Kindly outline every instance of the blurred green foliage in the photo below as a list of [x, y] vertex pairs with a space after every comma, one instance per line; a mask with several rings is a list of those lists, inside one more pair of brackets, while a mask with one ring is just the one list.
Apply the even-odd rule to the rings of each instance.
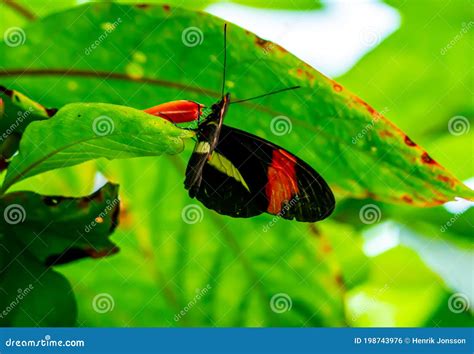
[[[363, 196], [360, 186], [346, 185], [338, 192], [340, 204], [334, 218], [313, 226], [280, 220], [265, 233], [273, 217], [265, 215], [246, 220], [226, 218], [204, 209], [198, 202], [188, 198], [182, 186], [183, 172], [191, 147], [182, 154], [170, 157], [147, 157], [115, 161], [99, 160], [39, 175], [14, 185], [13, 190], [32, 190], [43, 194], [86, 195], [92, 191], [97, 169], [109, 180], [120, 184], [121, 211], [120, 225], [111, 238], [122, 250], [119, 254], [98, 260], [88, 259], [55, 268], [69, 280], [79, 308], [77, 326], [472, 326], [470, 312], [453, 313], [448, 306], [452, 293], [459, 291], [424, 263], [421, 251], [401, 245], [371, 258], [363, 252], [365, 232], [373, 225], [362, 223], [358, 212], [368, 203], [374, 203], [381, 209], [383, 221], [392, 220], [433, 239], [455, 245], [456, 249], [472, 253], [471, 210], [459, 216], [444, 233], [439, 230], [453, 216], [443, 208], [423, 209], [367, 200], [346, 199]], [[52, 17], [46, 20], [46, 25], [36, 24], [27, 44], [16, 49], [15, 61], [1, 63], [0, 70], [31, 62], [31, 49], [47, 49], [44, 60], [33, 65], [44, 69], [58, 62], [57, 52], [61, 52], [60, 63], [75, 67], [122, 72], [138, 77], [146, 75], [201, 87], [203, 91], [187, 92], [152, 85], [74, 77], [1, 77], [0, 84], [20, 90], [44, 105], [60, 107], [69, 102], [106, 102], [142, 108], [177, 98], [194, 99], [207, 104], [216, 100], [210, 92], [220, 86], [221, 23], [196, 18], [190, 23], [180, 17], [179, 28], [198, 26], [207, 35], [202, 45], [193, 49], [192, 61], [185, 61], [188, 52], [171, 26], [161, 26], [160, 39], [152, 40], [154, 10], [144, 9], [141, 15], [124, 7], [114, 7], [107, 17], [111, 23], [119, 16], [136, 16], [132, 27], [144, 28], [145, 38], [137, 38], [136, 32], [125, 25], [101, 44], [90, 56], [65, 48], [83, 49], [104, 31], [100, 6], [88, 13], [89, 32], [75, 30], [76, 11], [72, 10], [58, 15], [64, 22], [63, 35], [45, 46], [40, 39], [52, 36], [51, 28], [57, 26]], [[472, 159], [465, 163], [450, 163], [461, 152], [472, 150], [472, 136], [452, 136], [446, 128], [451, 116], [472, 114], [472, 98], [461, 93], [462, 86], [472, 87], [472, 72], [464, 54], [467, 38], [462, 38], [444, 55], [438, 54], [466, 19], [463, 6], [442, 6], [436, 2], [428, 6], [423, 2], [405, 2], [400, 11], [404, 19], [400, 29], [371, 52], [339, 81], [378, 108], [389, 107], [388, 116], [461, 177], [472, 177]], [[295, 151], [299, 142], [315, 134], [304, 125], [292, 127], [298, 134], [279, 138], [278, 143], [300, 154], [316, 167], [321, 168], [338, 145], [328, 143], [328, 135], [356, 133], [372, 119], [362, 108], [344, 109], [344, 100], [306, 76], [314, 73], [299, 65], [296, 59], [263, 42], [260, 51], [255, 51], [254, 39], [231, 30], [227, 87], [239, 98], [302, 82], [313, 89], [299, 93], [315, 107], [324, 107], [328, 111], [317, 111], [318, 117], [330, 115], [362, 119], [351, 127], [341, 120], [319, 122], [322, 134], [309, 148]], [[257, 112], [258, 105], [233, 107], [227, 122], [276, 141], [267, 131], [272, 112]], [[310, 122], [313, 112], [292, 95], [267, 98], [263, 105]], [[321, 173], [331, 182], [343, 179], [355, 171], [365, 171], [368, 163], [358, 166], [351, 165], [357, 160], [347, 155], [347, 159]], [[47, 319], [35, 325], [69, 325], [76, 314], [72, 311], [62, 318]], [[8, 7], [9, 21], [1, 26], [23, 25], [25, 17]], [[74, 308], [67, 282], [58, 280], [57, 292]], [[185, 223], [187, 206], [198, 207], [198, 222]], [[105, 293], [111, 302], [107, 311], [98, 310], [96, 300]], [[52, 306], [47, 295], [38, 294], [34, 301], [43, 308]], [[374, 175], [369, 175], [363, 187], [370, 190], [381, 171], [375, 168]], [[275, 299], [287, 305], [287, 296], [292, 304], [288, 312], [275, 310]], [[404, 143], [388, 142], [398, 147], [398, 157], [408, 154]], [[204, 288], [210, 289], [193, 306], [189, 305]], [[427, 37], [422, 31], [426, 26], [439, 35]], [[382, 65], [393, 57], [399, 60], [400, 65]], [[292, 66], [295, 70], [277, 77], [276, 74]], [[12, 325], [36, 324], [26, 320], [20, 320]], [[420, 183], [430, 178], [427, 170]], [[465, 270], [466, 276], [472, 275], [472, 270]], [[421, 117], [418, 125], [413, 117]], [[25, 273], [18, 267], [16, 274]], [[394, 193], [388, 190], [384, 198]], [[421, 185], [415, 188], [422, 194]]]

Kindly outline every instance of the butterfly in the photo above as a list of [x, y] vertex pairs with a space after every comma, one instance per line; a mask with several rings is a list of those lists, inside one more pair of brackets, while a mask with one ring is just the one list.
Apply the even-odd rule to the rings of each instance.
[[[184, 184], [191, 198], [196, 198], [208, 208], [224, 215], [246, 218], [265, 213], [276, 215], [285, 219], [307, 222], [313, 222], [325, 219], [332, 213], [335, 207], [335, 198], [328, 184], [310, 165], [287, 150], [271, 142], [241, 130], [222, 124], [231, 104], [251, 99], [230, 102], [230, 93], [224, 94], [226, 55], [226, 27], [224, 27], [224, 73], [222, 97], [219, 101], [211, 106], [210, 112], [201, 122], [201, 113], [204, 106], [192, 101], [173, 101], [150, 108], [144, 111], [177, 123], [198, 121], [196, 132], [197, 141], [193, 152], [187, 165]], [[292, 87], [251, 98], [256, 99], [267, 95], [297, 88]]]

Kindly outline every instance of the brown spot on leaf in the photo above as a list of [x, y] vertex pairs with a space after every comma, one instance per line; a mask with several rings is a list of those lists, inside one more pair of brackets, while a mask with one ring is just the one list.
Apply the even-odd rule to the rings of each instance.
[[114, 247], [108, 248], [103, 249], [98, 251], [91, 248], [87, 249], [86, 250], [87, 254], [92, 258], [101, 258], [115, 254], [119, 252], [119, 247], [115, 246]]
[[384, 130], [380, 132], [379, 135], [383, 138], [389, 137], [393, 137], [393, 133], [387, 130]]
[[170, 5], [167, 4], [163, 5], [163, 7], [164, 11], [169, 12], [171, 9]]
[[406, 135], [404, 139], [406, 145], [413, 147], [418, 145], [415, 143]]
[[445, 203], [447, 201], [445, 200], [437, 199], [433, 199], [433, 203], [437, 205], [441, 205]]
[[144, 3], [140, 4], [138, 4], [134, 5], [138, 8], [143, 9], [149, 8], [151, 5], [149, 4]]
[[402, 200], [407, 203], [409, 204], [413, 204], [413, 200], [410, 196], [406, 195], [404, 195], [403, 197], [402, 195]]
[[370, 191], [367, 191], [366, 193], [366, 197], [374, 200], [377, 200], [377, 195], [374, 193]]
[[342, 86], [336, 83], [334, 83], [333, 86], [334, 91], [339, 92], [341, 92], [343, 88], [342, 87]]
[[336, 273], [335, 279], [336, 283], [342, 288], [345, 288], [345, 285], [344, 280], [341, 274], [339, 272], [337, 275]]
[[442, 175], [438, 175], [437, 178], [439, 180], [445, 183], [447, 183], [452, 187], [454, 187], [456, 183], [453, 179], [447, 176]]
[[365, 107], [366, 110], [372, 115], [377, 115], [377, 113], [374, 108], [364, 101], [356, 96], [355, 95], [354, 100], [355, 102]]
[[424, 152], [421, 157], [423, 163], [430, 164], [437, 164], [436, 161], [431, 158], [427, 152]]
[[263, 48], [265, 48], [268, 42], [268, 41], [261, 38], [257, 36], [255, 38], [255, 43], [259, 46]]
[[332, 252], [332, 248], [330, 244], [326, 241], [324, 241], [321, 246], [321, 249], [323, 253], [328, 254], [328, 253]]
[[320, 231], [316, 226], [316, 225], [312, 223], [310, 224], [309, 225], [309, 229], [311, 234], [319, 238], [320, 236], [321, 238], [321, 234]]

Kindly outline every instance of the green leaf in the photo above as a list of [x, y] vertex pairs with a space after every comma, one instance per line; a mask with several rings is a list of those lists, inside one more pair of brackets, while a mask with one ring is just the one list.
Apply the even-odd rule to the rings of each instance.
[[[8, 249], [9, 256], [15, 255], [14, 259], [9, 258], [8, 269], [0, 271], [0, 322], [0, 326], [31, 327], [73, 326], [76, 324], [77, 308], [75, 297], [70, 284], [63, 275], [41, 263], [15, 244], [11, 244]], [[0, 250], [0, 263], [6, 259]], [[5, 245], [2, 239], [0, 246], [3, 252]]]
[[44, 196], [31, 192], [16, 192], [5, 195], [0, 201], [0, 208], [3, 212], [4, 217], [0, 225], [2, 232], [15, 242], [21, 242], [31, 255], [45, 264], [65, 263], [71, 256], [73, 260], [88, 257], [101, 257], [118, 251], [106, 237], [117, 227], [119, 210], [118, 185], [106, 184], [103, 188], [86, 197], [78, 198], [55, 196]]
[[0, 294], [0, 324], [20, 326], [70, 326], [75, 324], [77, 310], [71, 287], [65, 278], [49, 267], [53, 265], [62, 264], [84, 258], [99, 258], [115, 253], [118, 249], [108, 238], [116, 226], [119, 208], [118, 187], [112, 184], [108, 184], [90, 196], [81, 198], [71, 198], [56, 196], [44, 196], [29, 192], [18, 192], [7, 194], [0, 199], [0, 210], [3, 216], [0, 220], [0, 283], [2, 287]]
[[[465, 54], [471, 52], [474, 38], [472, 15], [469, 10], [473, 5], [467, 0], [460, 0], [448, 4], [444, 0], [421, 1], [391, 1], [385, 1], [401, 12], [402, 20], [400, 28], [365, 56], [347, 73], [340, 78], [340, 82], [372, 103], [376, 108], [385, 110], [388, 117], [409, 134], [411, 138], [429, 150], [432, 157], [448, 168], [460, 178], [465, 179], [473, 176], [473, 167], [472, 160], [467, 159], [466, 152], [472, 150], [474, 115], [474, 105], [468, 89], [473, 86], [472, 56]], [[428, 40], [426, 33], [431, 33]]]
[[180, 152], [184, 147], [182, 139], [194, 135], [191, 131], [179, 129], [169, 122], [130, 108], [107, 104], [71, 104], [62, 108], [53, 118], [43, 122], [37, 122], [29, 126], [20, 145], [20, 154], [13, 161], [4, 181], [3, 190], [7, 190], [11, 185], [25, 178], [53, 169], [70, 166], [90, 160], [102, 157], [110, 159], [159, 155], [163, 153], [174, 154]]
[[[290, 93], [267, 97], [259, 102], [232, 106], [229, 111], [226, 123], [254, 133], [284, 146], [319, 170], [341, 197], [373, 197], [386, 202], [411, 204], [419, 206], [438, 205], [459, 196], [473, 199], [474, 193], [435, 161], [420, 147], [412, 144], [401, 131], [367, 104], [334, 82], [325, 77], [276, 45], [265, 41], [231, 24], [228, 33], [228, 64], [226, 88], [232, 91], [234, 99], [257, 95], [282, 87], [301, 85], [301, 89]], [[2, 46], [0, 50], [6, 64], [0, 75], [0, 80], [28, 87], [28, 94], [47, 105], [61, 106], [69, 101], [99, 100], [145, 108], [161, 102], [176, 99], [190, 99], [210, 104], [218, 97], [222, 71], [220, 51], [215, 49], [222, 46], [223, 22], [214, 17], [174, 8], [152, 7], [140, 8], [114, 4], [91, 4], [59, 14], [52, 15], [26, 29], [29, 40], [22, 46], [7, 50]], [[185, 29], [193, 28], [202, 40], [195, 43], [186, 42]], [[114, 21], [113, 31], [97, 45], [92, 45]], [[293, 128], [283, 133], [274, 129], [289, 122]], [[32, 53], [43, 53], [41, 62], [31, 62]], [[66, 31], [53, 31], [60, 23], [65, 23]], [[142, 38], [135, 37], [137, 29], [146, 36]], [[61, 61], [54, 53], [62, 52]], [[74, 23], [74, 31], [69, 30], [70, 23]], [[160, 50], [156, 50], [156, 43], [160, 44]], [[50, 41], [41, 40], [47, 35]], [[68, 95], [57, 95], [66, 91]], [[44, 87], [54, 88], [45, 91]]]

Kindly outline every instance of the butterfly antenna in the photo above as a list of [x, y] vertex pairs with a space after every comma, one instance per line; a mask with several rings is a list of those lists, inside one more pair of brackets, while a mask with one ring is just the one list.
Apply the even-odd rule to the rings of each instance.
[[224, 56], [223, 73], [223, 77], [221, 94], [222, 99], [224, 97], [224, 93], [226, 77], [226, 67], [227, 55], [226, 46], [227, 28], [227, 24], [224, 24]]
[[230, 104], [239, 103], [257, 99], [268, 96], [283, 92], [298, 89], [302, 87], [300, 86], [292, 86], [294, 87], [290, 87], [281, 89], [264, 94], [257, 96], [245, 99], [230, 102]]

